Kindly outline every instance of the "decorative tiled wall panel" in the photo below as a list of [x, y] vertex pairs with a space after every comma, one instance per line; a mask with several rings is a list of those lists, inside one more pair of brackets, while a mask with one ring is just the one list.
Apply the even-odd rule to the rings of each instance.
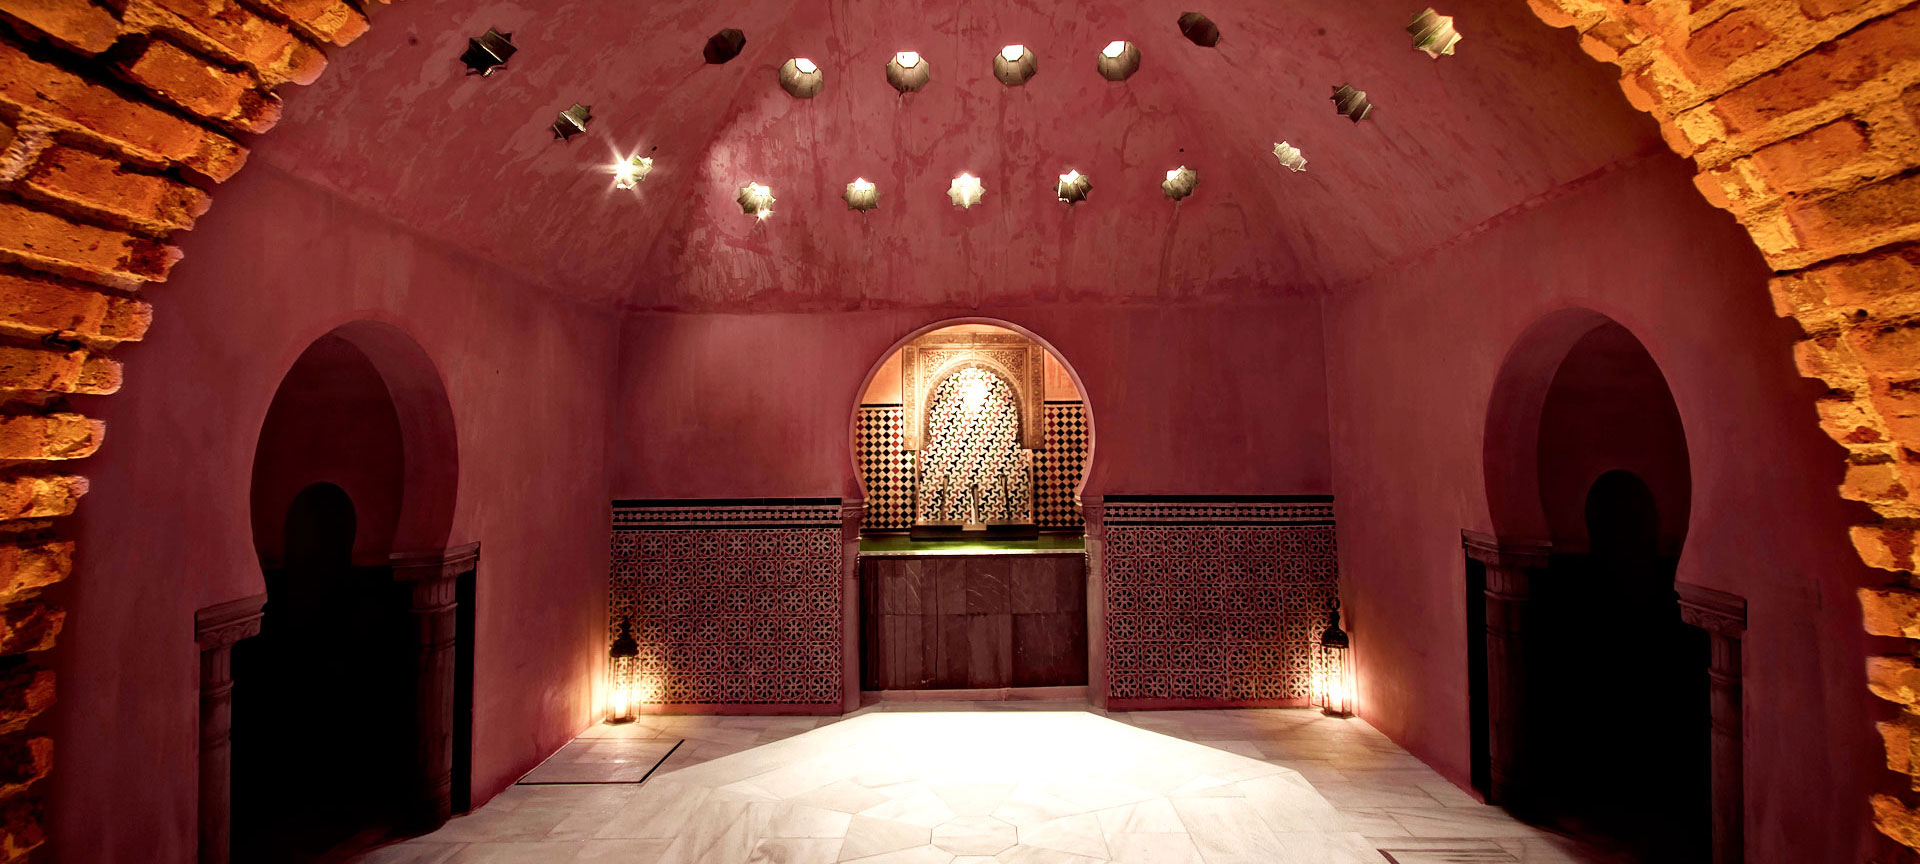
[[841, 512], [839, 499], [776, 499], [745, 501], [615, 501], [609, 603], [609, 646], [625, 620], [630, 620], [641, 652], [614, 687], [629, 687], [644, 703], [671, 706], [840, 706], [842, 698]]
[[[900, 405], [869, 405], [860, 407], [856, 430], [856, 454], [868, 495], [864, 528], [904, 530], [912, 526], [915, 452], [903, 450]], [[1031, 474], [1034, 487], [1034, 517], [1042, 528], [1076, 528], [1082, 525], [1081, 513], [1074, 497], [1084, 470], [1088, 445], [1088, 427], [1082, 402], [1053, 402], [1045, 405], [1045, 449], [1033, 453]]]
[[1214, 704], [1301, 704], [1309, 698], [1314, 647], [1327, 621], [1328, 602], [1338, 594], [1331, 496], [1241, 497], [1224, 500], [1111, 495], [1105, 501], [1103, 563], [1106, 600], [1106, 642], [1109, 698], [1113, 704], [1146, 706], [1183, 703]]
[[902, 408], [897, 405], [884, 406], [862, 406], [859, 410], [856, 432], [856, 457], [866, 488], [866, 514], [863, 526], [874, 529], [906, 529], [912, 526], [914, 453], [902, 447]]
[[[939, 523], [965, 522], [975, 515], [982, 522], [1024, 521], [1030, 517], [1030, 464], [1020, 440], [1020, 409], [1014, 391], [1003, 378], [983, 368], [963, 368], [942, 381], [928, 402], [923, 448], [920, 452], [916, 510], [923, 522]], [[977, 514], [973, 509], [971, 492], [977, 492]]]
[[1035, 516], [1037, 524], [1043, 528], [1069, 528], [1082, 526], [1083, 519], [1075, 498], [1085, 466], [1088, 444], [1087, 425], [1083, 403], [1077, 402], [1050, 402], [1045, 405], [1045, 449], [1034, 454]]

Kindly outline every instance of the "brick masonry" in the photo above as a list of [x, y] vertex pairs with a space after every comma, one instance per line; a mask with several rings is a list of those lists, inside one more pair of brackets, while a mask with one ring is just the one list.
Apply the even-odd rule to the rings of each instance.
[[[1777, 311], [1798, 321], [1805, 334], [1794, 350], [1802, 373], [1828, 385], [1817, 406], [1821, 427], [1847, 450], [1848, 470], [1839, 494], [1869, 505], [1875, 517], [1852, 528], [1853, 542], [1866, 564], [1892, 572], [1889, 586], [1861, 591], [1865, 627], [1874, 635], [1913, 639], [1920, 634], [1920, 596], [1914, 574], [1920, 547], [1920, 336], [1920, 113], [1920, 5], [1909, 0], [1659, 0], [1626, 4], [1605, 0], [1529, 0], [1536, 14], [1551, 25], [1577, 29], [1585, 52], [1621, 68], [1621, 86], [1631, 103], [1655, 117], [1669, 146], [1698, 165], [1697, 186], [1709, 201], [1736, 216], [1776, 272], [1771, 287]], [[1920, 718], [1913, 654], [1920, 642], [1910, 642], [1908, 656], [1869, 658], [1871, 692], [1904, 708], [1901, 718], [1881, 726], [1890, 769], [1908, 776], [1902, 793], [1873, 796], [1875, 826], [1908, 847], [1920, 848], [1920, 766], [1908, 751]]]
[[120, 343], [141, 340], [153, 315], [142, 289], [164, 280], [180, 257], [175, 238], [210, 208], [210, 190], [242, 167], [248, 151], [236, 136], [269, 131], [281, 113], [278, 85], [311, 83], [326, 65], [325, 47], [348, 44], [368, 27], [367, 8], [336, 0], [126, 0], [105, 4], [79, 0], [9, 0], [0, 3], [0, 402], [0, 643], [0, 827], [0, 862], [24, 861], [46, 838], [40, 784], [55, 759], [54, 745], [34, 722], [57, 698], [48, 652], [56, 645], [66, 613], [40, 596], [43, 589], [68, 577], [75, 551], [61, 518], [73, 513], [89, 484], [71, 465], [101, 447], [106, 429], [68, 404], [70, 394], [109, 395], [122, 386], [121, 366], [110, 354]]
[[[0, 702], [36, 713], [53, 699], [42, 653], [57, 640], [60, 615], [35, 595], [69, 573], [73, 551], [59, 525], [86, 487], [66, 466], [100, 447], [105, 429], [67, 406], [68, 393], [112, 393], [120, 384], [119, 366], [106, 355], [121, 342], [140, 339], [153, 313], [138, 291], [164, 279], [179, 253], [172, 239], [206, 209], [208, 189], [239, 171], [247, 155], [236, 134], [265, 132], [279, 116], [279, 85], [311, 83], [325, 68], [327, 47], [347, 44], [367, 29], [369, 6], [341, 0], [131, 0], [105, 5], [83, 0], [18, 0], [0, 6], [0, 324], [0, 395], [7, 403], [0, 482], [0, 631], [33, 674], [0, 677]], [[1635, 106], [1655, 117], [1672, 149], [1697, 161], [1701, 193], [1739, 218], [1778, 274], [1771, 286], [1777, 309], [1805, 328], [1795, 353], [1803, 372], [1829, 386], [1816, 405], [1821, 426], [1847, 450], [1848, 474], [1840, 494], [1869, 504], [1875, 517], [1852, 528], [1852, 540], [1867, 564], [1892, 572], [1889, 585], [1861, 596], [1870, 632], [1910, 638], [1916, 631], [1913, 592], [1920, 536], [1920, 293], [1913, 290], [1920, 273], [1920, 4], [1906, 0], [1528, 0], [1544, 22], [1578, 30], [1584, 51], [1621, 69], [1621, 89]], [[51, 758], [51, 742], [31, 737], [8, 744], [30, 769], [0, 789], [0, 861], [17, 860], [44, 841], [35, 780]], [[1920, 796], [1910, 792], [1873, 799], [1876, 824], [1891, 837], [1920, 848]], [[1890, 767], [1920, 782], [1904, 746], [1920, 716], [1908, 712], [1886, 732]], [[1911, 658], [1877, 658], [1875, 675], [1905, 663]]]

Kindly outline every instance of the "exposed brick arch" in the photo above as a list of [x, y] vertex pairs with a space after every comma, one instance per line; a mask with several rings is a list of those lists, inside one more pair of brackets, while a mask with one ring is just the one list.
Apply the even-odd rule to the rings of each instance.
[[[1920, 541], [1920, 339], [1920, 184], [1920, 5], [1903, 0], [1659, 0], [1627, 4], [1609, 0], [1529, 0], [1534, 11], [1549, 24], [1577, 29], [1585, 52], [1622, 68], [1621, 87], [1633, 105], [1655, 117], [1669, 146], [1698, 165], [1696, 184], [1709, 201], [1736, 216], [1777, 274], [1770, 284], [1777, 312], [1800, 322], [1806, 337], [1794, 347], [1800, 370], [1830, 387], [1817, 404], [1821, 427], [1847, 450], [1848, 471], [1840, 495], [1868, 504], [1874, 517], [1853, 527], [1853, 543], [1867, 565], [1901, 573], [1893, 585], [1861, 593], [1867, 630], [1878, 636], [1920, 637], [1920, 594], [1913, 591]], [[1872, 692], [1905, 708], [1900, 721], [1882, 725], [1890, 768], [1912, 776], [1909, 788], [1920, 791], [1920, 762], [1913, 749], [1920, 718], [1920, 670], [1911, 655], [1868, 659]], [[1905, 845], [1920, 848], [1920, 796], [1877, 795], [1872, 799], [1876, 827]]]
[[[142, 337], [153, 313], [139, 289], [164, 279], [179, 253], [170, 240], [207, 210], [209, 188], [238, 172], [248, 151], [234, 136], [270, 130], [279, 114], [278, 86], [313, 82], [325, 66], [324, 46], [348, 44], [368, 27], [366, 9], [342, 0], [11, 0], [0, 7], [10, 29], [0, 33], [0, 183], [10, 194], [0, 200], [0, 387], [9, 408], [0, 418], [0, 526], [0, 750], [0, 859], [14, 859], [43, 842], [34, 787], [50, 766], [52, 743], [26, 726], [53, 701], [52, 673], [35, 657], [54, 646], [63, 615], [37, 595], [69, 574], [74, 552], [57, 519], [72, 513], [87, 481], [63, 465], [96, 451], [106, 430], [67, 403], [70, 395], [112, 394], [122, 378], [112, 348]], [[1587, 53], [1620, 66], [1626, 97], [1657, 119], [1670, 146], [1697, 161], [1702, 194], [1740, 219], [1777, 272], [1772, 288], [1778, 310], [1800, 322], [1808, 336], [1795, 348], [1802, 370], [1831, 387], [1818, 403], [1820, 423], [1849, 452], [1845, 497], [1867, 503], [1877, 518], [1854, 527], [1854, 543], [1870, 565], [1910, 575], [1920, 547], [1920, 332], [1920, 122], [1920, 6], [1907, 0], [1529, 0], [1548, 24], [1576, 28]], [[1920, 594], [1903, 574], [1895, 585], [1863, 594], [1868, 630], [1876, 635], [1920, 637]], [[1920, 710], [1920, 669], [1909, 656], [1871, 660], [1874, 692]], [[1874, 801], [1879, 827], [1908, 845], [1920, 847], [1920, 818], [1908, 803], [1883, 795]], [[1910, 715], [1885, 729], [1891, 767], [1920, 772]]]
[[68, 396], [112, 394], [121, 386], [120, 364], [107, 355], [120, 343], [142, 339], [153, 313], [141, 290], [165, 279], [180, 254], [171, 242], [210, 207], [209, 189], [237, 173], [248, 153], [235, 135], [269, 131], [280, 116], [279, 85], [312, 83], [326, 66], [323, 47], [347, 44], [368, 28], [365, 10], [340, 0], [10, 0], [0, 5], [0, 108], [0, 236], [0, 458], [0, 713], [0, 861], [19, 860], [45, 840], [40, 784], [51, 766], [52, 741], [27, 726], [53, 703], [55, 683], [44, 653], [53, 647], [65, 614], [38, 595], [70, 574], [75, 551], [62, 522], [87, 490], [86, 480], [66, 466], [100, 447], [104, 424], [69, 407]]

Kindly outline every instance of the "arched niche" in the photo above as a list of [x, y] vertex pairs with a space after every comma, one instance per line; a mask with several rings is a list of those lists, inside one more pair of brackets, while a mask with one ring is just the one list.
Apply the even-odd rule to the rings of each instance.
[[[863, 529], [908, 527], [906, 521], [895, 524], [887, 520], [908, 511], [899, 484], [911, 475], [911, 463], [921, 445], [926, 407], [941, 381], [964, 368], [985, 368], [1004, 380], [1019, 395], [1023, 446], [1052, 458], [1047, 428], [1049, 408], [1061, 414], [1064, 402], [1073, 405], [1073, 418], [1057, 431], [1060, 442], [1079, 455], [1056, 472], [1070, 478], [1059, 497], [1068, 524], [1049, 525], [1043, 517], [1042, 528], [1080, 527], [1079, 500], [1093, 461], [1097, 441], [1093, 407], [1085, 396], [1087, 389], [1067, 359], [1042, 337], [1016, 323], [996, 318], [966, 317], [931, 322], [903, 335], [878, 356], [857, 389], [849, 422], [849, 455], [858, 496], [868, 504]], [[897, 407], [897, 429], [869, 428], [862, 412]], [[897, 450], [900, 464], [876, 469], [872, 460], [888, 445]], [[1055, 472], [1045, 465], [1037, 471], [1042, 481]], [[982, 349], [969, 354], [966, 345]]]

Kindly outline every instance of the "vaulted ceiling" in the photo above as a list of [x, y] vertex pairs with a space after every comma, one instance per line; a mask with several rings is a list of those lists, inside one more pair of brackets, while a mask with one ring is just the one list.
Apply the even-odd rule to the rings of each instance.
[[[1263, 0], [1204, 0], [1223, 37], [1213, 49], [1189, 43], [1175, 23], [1190, 1], [956, 4], [942, 0], [816, 0], [491, 2], [415, 0], [384, 8], [370, 34], [337, 54], [319, 84], [291, 95], [284, 120], [253, 156], [553, 290], [626, 308], [753, 312], [1099, 299], [1114, 302], [1246, 298], [1338, 288], [1415, 257], [1559, 186], [1626, 159], [1664, 149], [1651, 122], [1627, 105], [1609, 67], [1581, 55], [1570, 31], [1551, 29], [1513, 0], [1457, 0], [1443, 9], [1465, 35], [1456, 55], [1435, 60], [1413, 49], [1406, 25], [1425, 0], [1345, 0], [1284, 4]], [[469, 38], [493, 27], [511, 33], [519, 52], [493, 77], [468, 76], [458, 59]], [[932, 83], [904, 98], [886, 83], [883, 65], [899, 50], [918, 50], [931, 65]], [[812, 58], [827, 75], [823, 93], [795, 100], [777, 85], [777, 67], [794, 56]], [[1008, 43], [1022, 43], [1038, 56], [1038, 75], [1011, 89], [991, 75], [993, 54]], [[1095, 53], [1115, 38], [1135, 42], [1144, 61], [1130, 80], [1109, 83], [1096, 72]], [[653, 156], [655, 168], [637, 191], [613, 190], [606, 165], [634, 151]], [[700, 54], [708, 35], [730, 26], [746, 32], [745, 50], [729, 63], [709, 66]], [[1359, 125], [1335, 113], [1329, 94], [1344, 82], [1366, 91], [1378, 108]], [[773, 187], [775, 214], [762, 223], [742, 213], [734, 193], [750, 179]], [[1070, 209], [1051, 194], [1056, 176], [1072, 168], [1093, 178], [1091, 199]], [[986, 182], [984, 203], [963, 212], [946, 198], [949, 179], [965, 170]], [[562, 143], [547, 128], [573, 102], [592, 105], [589, 132]], [[1198, 192], [1176, 205], [1158, 187], [1168, 169], [1184, 164], [1200, 171]], [[880, 208], [866, 215], [848, 211], [840, 193], [858, 175], [879, 184]], [[1305, 151], [1307, 172], [1287, 172], [1270, 152], [1283, 139]]]

